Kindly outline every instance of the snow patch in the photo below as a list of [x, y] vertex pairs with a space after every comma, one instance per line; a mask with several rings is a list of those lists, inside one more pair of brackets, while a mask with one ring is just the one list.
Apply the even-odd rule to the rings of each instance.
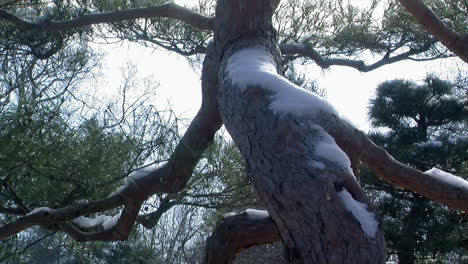
[[101, 225], [112, 218], [106, 215], [100, 215], [95, 218], [90, 218], [81, 216], [72, 220], [72, 222], [80, 227], [85, 229], [100, 225]]
[[125, 179], [126, 183], [131, 183], [142, 178], [147, 176], [148, 175], [152, 172], [165, 165], [168, 162], [162, 162], [157, 165], [152, 165], [144, 166], [134, 171]]
[[290, 113], [299, 116], [310, 114], [330, 113], [339, 116], [338, 112], [334, 108], [334, 107], [321, 97], [302, 88], [290, 82], [285, 78], [277, 73], [276, 64], [271, 54], [260, 48], [248, 48], [235, 53], [228, 59], [227, 68], [228, 78], [235, 84], [240, 87], [241, 91], [245, 91], [248, 87], [257, 86], [271, 90], [273, 93], [270, 109], [277, 114], [286, 114]]
[[464, 135], [460, 135], [456, 136], [450, 136], [448, 140], [450, 143], [455, 144], [461, 144], [467, 142], [468, 142], [468, 136]]
[[435, 141], [430, 141], [415, 143], [415, 145], [421, 148], [430, 148], [428, 147], [436, 148], [444, 146], [442, 145], [444, 144], [440, 141], [437, 141], [433, 140]]
[[102, 225], [105, 231], [106, 230], [111, 229], [113, 227], [117, 224], [119, 217], [120, 219], [121, 213], [121, 212], [111, 217], [108, 218]]
[[50, 208], [46, 207], [39, 207], [32, 210], [32, 211], [27, 214], [28, 215], [30, 215], [40, 213], [50, 212], [51, 210]]
[[375, 214], [369, 211], [366, 204], [358, 201], [354, 199], [350, 193], [343, 187], [343, 190], [338, 192], [339, 197], [348, 211], [358, 220], [361, 226], [361, 229], [365, 232], [367, 236], [373, 238], [378, 230], [378, 223], [375, 217]]
[[250, 218], [253, 219], [257, 220], [261, 220], [269, 217], [268, 211], [264, 210], [250, 209], [246, 209], [246, 210], [240, 213], [237, 213], [231, 212], [224, 215], [224, 218], [232, 217], [238, 215], [245, 215]]
[[309, 163], [312, 167], [320, 169], [324, 169], [326, 168], [325, 164], [322, 163], [322, 162], [315, 160], [310, 161]]
[[321, 140], [315, 145], [314, 154], [336, 164], [341, 167], [345, 168], [351, 175], [355, 175], [354, 174], [351, 168], [351, 162], [349, 158], [346, 154], [336, 143], [332, 136], [329, 135], [322, 127], [315, 125], [314, 128], [318, 130], [320, 133]]
[[468, 189], [468, 181], [467, 181], [462, 178], [449, 173], [434, 167], [424, 173], [430, 175], [439, 179], [439, 180], [451, 185], [463, 187], [463, 188]]
[[249, 209], [247, 209], [243, 212], [245, 213], [251, 218], [258, 220], [264, 219], [269, 217], [269, 215], [267, 211], [265, 210]]
[[132, 184], [134, 184], [138, 186], [136, 182], [141, 179], [147, 176], [159, 168], [164, 166], [167, 162], [166, 161], [162, 162], [161, 162], [156, 165], [155, 164], [144, 166], [135, 170], [126, 177], [124, 185], [120, 186], [108, 196], [111, 197], [119, 194], [128, 186]]
[[238, 214], [234, 212], [230, 212], [226, 214], [225, 213], [224, 218], [227, 218], [232, 217], [237, 215]]

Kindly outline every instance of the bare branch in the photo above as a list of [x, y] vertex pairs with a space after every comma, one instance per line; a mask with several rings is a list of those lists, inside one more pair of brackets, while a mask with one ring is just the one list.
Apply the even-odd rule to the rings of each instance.
[[1, 214], [18, 215], [24, 215], [24, 211], [22, 209], [18, 208], [1, 207], [0, 208], [0, 212]]
[[275, 225], [270, 217], [265, 212], [265, 217], [249, 215], [248, 211], [246, 211], [241, 213], [225, 217], [218, 222], [211, 236], [207, 239], [204, 263], [207, 264], [221, 264], [230, 263], [241, 250], [256, 245], [266, 244], [276, 242], [280, 240], [280, 235]]
[[79, 216], [92, 214], [114, 208], [124, 204], [125, 200], [122, 196], [114, 196], [102, 200], [70, 206], [58, 209], [47, 211], [40, 211], [26, 215], [9, 224], [0, 227], [0, 239], [3, 239], [29, 228], [38, 225], [46, 227], [62, 223], [73, 219]]
[[438, 38], [447, 48], [456, 54], [464, 61], [468, 63], [468, 33], [459, 33], [453, 30], [442, 21], [440, 19], [428, 6], [426, 6], [422, 0], [398, 0], [413, 16], [421, 25], [432, 34]]
[[25, 247], [20, 251], [14, 252], [7, 255], [1, 258], [0, 259], [0, 263], [4, 263], [2, 262], [5, 261], [9, 258], [15, 255], [20, 255], [27, 251], [28, 249], [36, 244], [49, 237], [55, 234], [57, 232], [52, 232], [44, 236], [39, 239], [36, 240]]
[[333, 65], [340, 66], [345, 66], [354, 68], [362, 72], [368, 72], [376, 69], [382, 66], [407, 59], [411, 59], [410, 55], [411, 56], [415, 55], [428, 50], [428, 48], [420, 49], [412, 49], [406, 52], [396, 55], [392, 57], [386, 55], [381, 59], [373, 64], [367, 65], [364, 61], [360, 60], [355, 60], [339, 58], [325, 58], [318, 53], [312, 46], [306, 43], [293, 43], [289, 44], [284, 44], [280, 45], [280, 49], [283, 55], [291, 55], [295, 56], [308, 57], [314, 61], [319, 66], [324, 69], [328, 68]]
[[[81, 241], [102, 240], [121, 240], [127, 237], [136, 219], [143, 201], [155, 193], [174, 193], [182, 190], [186, 185], [192, 174], [196, 164], [205, 150], [212, 141], [215, 133], [222, 126], [217, 101], [217, 90], [218, 56], [210, 46], [204, 61], [202, 85], [202, 106], [168, 161], [165, 165], [152, 172], [146, 177], [142, 177], [134, 180], [134, 184], [126, 185], [124, 189], [105, 199], [47, 211], [39, 211], [26, 215], [7, 225], [0, 227], [0, 240], [36, 225], [47, 227], [53, 227], [68, 233], [76, 239]], [[67, 222], [81, 216], [104, 211], [115, 208], [122, 205], [126, 205], [116, 225], [110, 229], [98, 232], [84, 232]]]
[[144, 18], [159, 17], [164, 17], [177, 19], [202, 30], [213, 30], [213, 19], [202, 15], [183, 7], [173, 3], [167, 3], [162, 5], [142, 8], [137, 8], [125, 10], [121, 10], [98, 14], [91, 14], [83, 15], [73, 19], [65, 21], [48, 21], [41, 23], [35, 23], [27, 21], [5, 10], [0, 9], [0, 18], [8, 21], [26, 29], [48, 32], [55, 31], [63, 31], [96, 24], [111, 23]]

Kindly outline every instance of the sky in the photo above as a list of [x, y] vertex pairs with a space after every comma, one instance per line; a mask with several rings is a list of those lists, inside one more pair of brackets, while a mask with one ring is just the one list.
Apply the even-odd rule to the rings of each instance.
[[[106, 54], [102, 62], [102, 72], [101, 85], [105, 86], [108, 93], [116, 92], [122, 81], [121, 69], [128, 63], [134, 64], [137, 68], [139, 78], [150, 78], [159, 82], [159, 86], [153, 103], [157, 106], [164, 108], [170, 105], [179, 117], [191, 119], [197, 112], [201, 102], [200, 70], [191, 68], [184, 57], [165, 51], [156, 51], [150, 48], [146, 48], [134, 43], [119, 43], [121, 44], [103, 45], [98, 47]], [[300, 71], [304, 73], [308, 79], [317, 81], [319, 86], [326, 90], [326, 98], [340, 113], [353, 122], [356, 126], [365, 131], [371, 129], [367, 116], [367, 109], [369, 101], [374, 95], [375, 89], [382, 81], [396, 79], [405, 79], [420, 81], [429, 73], [434, 73], [442, 78], [449, 76], [455, 69], [457, 63], [462, 65], [461, 60], [460, 59], [438, 60], [430, 62], [421, 62], [405, 61], [391, 64], [367, 73], [362, 73], [352, 68], [333, 66], [325, 71], [314, 65], [298, 66]], [[464, 69], [468, 71], [465, 63]], [[370, 57], [369, 62], [374, 61]]]
[[[179, 117], [190, 119], [196, 114], [201, 102], [200, 69], [196, 70], [192, 69], [184, 57], [166, 51], [143, 47], [137, 44], [125, 42], [116, 44], [98, 46], [100, 50], [107, 54], [102, 61], [102, 76], [100, 85], [105, 85], [107, 93], [115, 93], [121, 83], [121, 68], [127, 63], [132, 63], [137, 67], [139, 79], [147, 77], [160, 82], [154, 104], [163, 108], [169, 105]], [[367, 132], [371, 127], [367, 117], [367, 108], [378, 84], [386, 80], [401, 79], [420, 81], [425, 78], [428, 73], [432, 73], [442, 78], [450, 77], [457, 65], [464, 65], [463, 69], [468, 73], [468, 66], [457, 58], [427, 62], [404, 61], [387, 65], [367, 73], [363, 73], [348, 67], [333, 66], [328, 69], [324, 70], [313, 64], [304, 66], [298, 65], [299, 69], [308, 79], [317, 81], [319, 87], [326, 91], [326, 99], [345, 117], [351, 121], [359, 128]], [[189, 0], [176, 0], [175, 2], [181, 5], [190, 5], [197, 1]], [[351, 0], [357, 5], [362, 6], [368, 4], [368, 0]], [[377, 61], [379, 57], [374, 58], [370, 57], [365, 62], [370, 63]]]

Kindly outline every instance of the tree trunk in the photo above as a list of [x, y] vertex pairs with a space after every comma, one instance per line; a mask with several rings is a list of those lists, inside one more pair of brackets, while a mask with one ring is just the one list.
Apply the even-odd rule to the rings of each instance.
[[[219, 105], [223, 122], [246, 160], [250, 176], [261, 199], [279, 230], [285, 249], [286, 258], [291, 263], [384, 263], [384, 245], [382, 232], [379, 224], [373, 231], [366, 228], [366, 221], [377, 222], [369, 204], [348, 166], [344, 166], [333, 157], [323, 157], [318, 149], [326, 145], [338, 156], [343, 155], [331, 137], [318, 124], [318, 119], [323, 120], [324, 116], [332, 119], [338, 117], [328, 112], [319, 110], [301, 115], [294, 112], [279, 113], [272, 108], [273, 99], [279, 96], [279, 90], [272, 89], [277, 83], [268, 79], [284, 81], [274, 74], [262, 72], [263, 68], [280, 69], [280, 55], [276, 43], [276, 37], [271, 25], [271, 17], [279, 1], [271, 0], [220, 0], [217, 7], [215, 25], [215, 45], [222, 56], [219, 77]], [[238, 72], [233, 71], [233, 55], [254, 47], [259, 53], [268, 55], [244, 65], [246, 68], [259, 69], [258, 73], [243, 70], [241, 65]], [[360, 212], [367, 216], [365, 221], [350, 207], [349, 202], [364, 210]]]

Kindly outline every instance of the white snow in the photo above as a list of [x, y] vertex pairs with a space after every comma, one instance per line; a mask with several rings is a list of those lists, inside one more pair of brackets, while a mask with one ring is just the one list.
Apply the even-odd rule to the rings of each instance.
[[359, 222], [361, 226], [361, 229], [365, 232], [367, 236], [373, 238], [377, 231], [378, 227], [378, 223], [373, 212], [369, 212], [366, 204], [355, 200], [349, 192], [343, 187], [343, 190], [337, 193], [346, 208]]
[[120, 186], [114, 191], [108, 196], [111, 197], [118, 194], [128, 186], [131, 184], [134, 184], [138, 186], [136, 182], [137, 181], [142, 178], [147, 176], [152, 172], [163, 166], [168, 162], [165, 162], [167, 161], [161, 162], [156, 165], [154, 164], [141, 167], [137, 169], [131, 173], [125, 178], [125, 182], [124, 185]]
[[106, 230], [111, 229], [113, 227], [117, 224], [119, 217], [120, 219], [121, 213], [121, 212], [111, 217], [108, 218], [102, 225], [105, 231]]
[[326, 168], [325, 164], [321, 162], [316, 160], [313, 160], [308, 163], [312, 166], [312, 167], [320, 169], [324, 169]]
[[106, 215], [100, 215], [95, 218], [90, 218], [81, 216], [72, 220], [73, 223], [78, 225], [80, 227], [85, 229], [100, 225], [101, 225], [112, 218]]
[[[334, 115], [341, 118], [332, 105], [322, 98], [315, 94], [307, 91], [292, 83], [277, 73], [275, 61], [270, 53], [260, 48], [248, 48], [234, 53], [229, 59], [226, 66], [228, 79], [239, 87], [243, 91], [252, 86], [260, 86], [273, 92], [272, 101], [269, 106], [272, 111], [276, 114], [292, 114], [299, 117], [304, 116], [317, 117], [321, 115], [328, 114]], [[322, 141], [316, 145], [315, 154], [325, 159], [336, 163], [346, 169], [352, 174], [351, 163], [347, 156], [337, 145], [333, 138], [327, 133], [320, 126], [316, 126], [321, 132]], [[321, 168], [324, 164], [317, 161], [310, 161], [313, 167]]]
[[461, 187], [467, 189], [468, 189], [468, 181], [464, 180], [464, 179], [444, 171], [434, 167], [434, 168], [431, 169], [425, 172], [425, 174], [432, 175], [430, 176], [436, 177], [440, 180], [452, 185]]
[[455, 102], [459, 99], [456, 96], [452, 95], [445, 95], [441, 97], [440, 100], [445, 101], [455, 101]]
[[354, 174], [351, 168], [351, 162], [349, 158], [344, 151], [343, 152], [336, 143], [332, 136], [331, 136], [321, 127], [315, 124], [314, 128], [318, 130], [321, 133], [319, 134], [321, 138], [319, 142], [315, 145], [314, 154], [325, 159], [334, 163], [339, 166], [345, 168], [351, 175], [355, 175]]
[[415, 145], [421, 148], [431, 147], [433, 148], [442, 147], [443, 145], [444, 144], [440, 141], [432, 140], [434, 141], [430, 141], [415, 143]]
[[259, 220], [264, 219], [269, 217], [269, 215], [267, 211], [266, 210], [248, 209], [247, 209], [243, 212], [245, 213], [251, 218], [253, 218]]
[[468, 136], [464, 135], [460, 135], [456, 136], [452, 136], [448, 138], [450, 139], [448, 139], [450, 143], [454, 144], [468, 142]]
[[121, 215], [121, 212], [113, 216], [101, 215], [99, 215], [94, 218], [83, 217], [83, 216], [73, 219], [72, 222], [85, 229], [101, 225], [103, 226], [104, 230], [107, 230], [111, 228], [116, 225], [117, 222]]
[[232, 217], [238, 214], [234, 212], [230, 212], [226, 214], [225, 213], [224, 218], [227, 218]]
[[269, 108], [276, 114], [286, 114], [290, 113], [299, 116], [324, 113], [330, 113], [339, 116], [336, 110], [325, 100], [317, 95], [306, 90], [290, 82], [285, 78], [278, 74], [275, 66], [275, 62], [271, 54], [260, 48], [248, 48], [237, 52], [230, 57], [227, 64], [228, 77], [232, 82], [240, 87], [241, 91], [245, 91], [248, 87], [255, 86], [260, 86], [273, 92], [272, 101]]
[[39, 207], [32, 210], [32, 211], [27, 214], [28, 215], [30, 215], [38, 213], [50, 212], [51, 210], [50, 208], [46, 207]]
[[259, 220], [264, 219], [269, 217], [269, 215], [267, 211], [266, 210], [250, 209], [246, 209], [246, 210], [240, 213], [231, 212], [224, 215], [224, 218], [232, 217], [238, 215], [245, 215], [252, 219]]
[[144, 177], [150, 174], [150, 173], [163, 166], [166, 162], [162, 162], [161, 164], [155, 165], [144, 166], [140, 168], [139, 168], [131, 173], [130, 174], [125, 180], [127, 184]]

